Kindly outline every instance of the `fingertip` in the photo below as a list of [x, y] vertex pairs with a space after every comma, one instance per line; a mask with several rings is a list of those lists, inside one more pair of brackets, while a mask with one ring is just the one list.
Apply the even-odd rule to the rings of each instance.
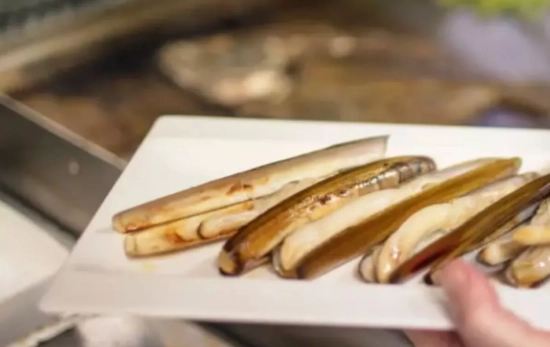
[[550, 346], [550, 337], [547, 333], [536, 330], [526, 322], [501, 306], [496, 289], [485, 275], [472, 265], [462, 260], [456, 260], [442, 269], [439, 278], [443, 288], [448, 298], [448, 306], [453, 320], [457, 329], [466, 345], [479, 346]]
[[484, 307], [495, 307], [499, 304], [497, 293], [487, 277], [472, 265], [461, 259], [457, 259], [449, 264], [441, 270], [439, 277], [441, 284], [449, 300], [450, 309], [454, 319], [458, 322], [463, 321], [465, 312], [477, 311]]
[[443, 271], [441, 277], [441, 281], [448, 287], [452, 286], [461, 289], [458, 293], [465, 297], [469, 297], [475, 300], [479, 300], [485, 303], [489, 303], [495, 305], [499, 303], [497, 292], [487, 276], [473, 265], [461, 259], [457, 259], [448, 265]]
[[453, 298], [458, 297], [462, 297], [463, 288], [467, 288], [469, 280], [469, 273], [467, 265], [464, 261], [460, 260], [455, 260], [450, 263], [440, 270], [438, 274], [437, 278], [447, 295]]
[[489, 278], [482, 272], [477, 268], [471, 264], [464, 262], [466, 269], [469, 273], [471, 289], [476, 296], [477, 296], [476, 300], [482, 300], [485, 304], [490, 305], [494, 307], [500, 307], [500, 301], [495, 287]]

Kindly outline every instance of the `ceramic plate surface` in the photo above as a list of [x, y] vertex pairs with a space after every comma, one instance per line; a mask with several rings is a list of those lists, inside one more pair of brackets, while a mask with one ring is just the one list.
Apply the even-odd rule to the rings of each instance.
[[[456, 127], [432, 127], [399, 125], [231, 119], [227, 118], [166, 116], [157, 122], [102, 205], [55, 279], [41, 305], [45, 311], [108, 314], [126, 314], [195, 320], [370, 327], [447, 329], [452, 327], [442, 304], [445, 299], [439, 289], [428, 287], [414, 280], [402, 285], [368, 285], [355, 278], [357, 260], [313, 281], [280, 280], [264, 267], [239, 278], [225, 278], [219, 275], [215, 262], [222, 243], [211, 245], [157, 258], [130, 260], [124, 256], [121, 235], [111, 230], [111, 216], [122, 209], [214, 179], [274, 161], [344, 141], [381, 134], [391, 134], [387, 155], [420, 154], [432, 156], [440, 167], [483, 156], [522, 156], [523, 162], [522, 171], [548, 169], [550, 162], [550, 132], [539, 130], [520, 130]], [[550, 286], [534, 290], [519, 290], [496, 284], [504, 304], [537, 326], [550, 329]]]

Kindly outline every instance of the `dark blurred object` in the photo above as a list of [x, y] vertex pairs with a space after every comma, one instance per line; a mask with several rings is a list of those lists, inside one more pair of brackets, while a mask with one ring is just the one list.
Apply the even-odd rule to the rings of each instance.
[[[543, 127], [549, 127], [550, 96], [550, 42], [540, 24], [522, 22], [507, 17], [479, 18], [462, 9], [447, 10], [428, 0], [344, 0], [339, 2], [330, 0], [231, 0], [212, 12], [211, 1], [162, 0], [143, 3], [142, 8], [173, 9], [182, 4], [201, 3], [202, 11], [175, 12], [176, 21], [161, 21], [149, 28], [163, 28], [166, 35], [132, 34], [107, 46], [102, 58], [36, 85], [10, 95], [124, 159], [131, 156], [156, 118], [162, 114], [201, 114], [205, 115], [360, 121]], [[242, 6], [242, 11], [230, 11], [231, 6]], [[175, 7], [157, 5], [166, 2]], [[86, 59], [71, 61], [84, 64]]]
[[236, 17], [269, 4], [273, 0], [196, 0], [192, 1], [170, 0], [21, 0], [0, 3], [0, 92], [10, 92], [28, 87], [57, 73], [86, 63], [121, 46], [143, 39], [142, 35], [152, 32], [193, 29], [227, 18]]

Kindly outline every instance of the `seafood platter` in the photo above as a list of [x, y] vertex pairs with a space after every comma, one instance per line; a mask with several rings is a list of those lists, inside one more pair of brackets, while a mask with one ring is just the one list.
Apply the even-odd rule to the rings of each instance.
[[462, 257], [480, 268], [494, 283], [505, 305], [536, 325], [550, 327], [544, 311], [550, 307], [546, 284], [550, 277], [550, 157], [544, 150], [550, 146], [550, 133], [542, 130], [507, 129], [225, 119], [194, 117], [165, 117], [159, 120], [94, 218], [42, 302], [45, 311], [137, 314], [147, 316], [222, 321], [376, 327], [448, 329], [451, 324], [440, 301], [444, 299], [433, 275], [451, 260]]

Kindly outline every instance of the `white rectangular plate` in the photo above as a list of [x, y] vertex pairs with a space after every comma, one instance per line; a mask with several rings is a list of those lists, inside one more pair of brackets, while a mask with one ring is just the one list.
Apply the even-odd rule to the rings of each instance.
[[[368, 285], [354, 278], [356, 262], [350, 263], [316, 280], [310, 281], [281, 280], [262, 267], [240, 278], [225, 278], [219, 275], [215, 262], [222, 243], [215, 244], [166, 256], [144, 260], [128, 260], [124, 255], [121, 235], [111, 230], [111, 216], [122, 209], [214, 179], [270, 162], [348, 140], [383, 134], [390, 134], [388, 155], [421, 154], [432, 156], [441, 167], [481, 156], [520, 156], [524, 159], [523, 170], [546, 170], [550, 161], [550, 132], [538, 130], [519, 130], [455, 127], [437, 127], [373, 124], [255, 120], [202, 117], [163, 117], [156, 124], [93, 219], [54, 281], [41, 306], [45, 311], [108, 314], [132, 314], [153, 317], [180, 318], [194, 320], [371, 327], [447, 329], [452, 327], [442, 304], [445, 299], [439, 289], [425, 286], [416, 281], [401, 285]], [[550, 328], [550, 287], [533, 290], [518, 290], [498, 285], [498, 290], [505, 305], [540, 328]]]

